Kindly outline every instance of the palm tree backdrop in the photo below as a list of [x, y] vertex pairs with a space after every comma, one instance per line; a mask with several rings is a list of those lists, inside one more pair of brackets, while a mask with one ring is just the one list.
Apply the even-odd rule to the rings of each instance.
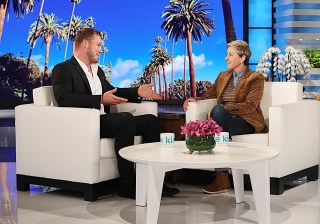
[[196, 96], [196, 87], [194, 67], [192, 51], [192, 38], [194, 42], [202, 41], [202, 34], [209, 36], [214, 28], [213, 20], [209, 16], [209, 9], [205, 8], [210, 4], [208, 3], [204, 3], [198, 0], [170, 0], [170, 5], [166, 6], [162, 15], [165, 20], [161, 26], [166, 31], [166, 35], [176, 39], [182, 38], [187, 40], [187, 46], [189, 61], [189, 68], [191, 87], [191, 96], [194, 97]]
[[66, 41], [66, 45], [65, 49], [64, 60], [66, 60], [68, 48], [68, 41], [71, 40], [72, 44], [72, 52], [74, 51], [73, 47], [73, 43], [77, 32], [78, 31], [83, 28], [83, 21], [80, 16], [73, 16], [72, 20], [68, 22], [63, 22], [62, 25], [63, 26], [62, 30], [63, 36], [62, 34], [62, 39]]
[[[10, 11], [10, 7], [12, 3], [13, 10], [17, 18], [20, 17], [18, 16], [24, 17], [25, 14], [29, 12], [32, 12], [35, 4], [35, 0], [5, 0], [0, 0], [0, 41], [2, 36], [5, 18], [6, 14], [9, 20]], [[36, 1], [40, 1], [38, 0], [36, 0]]]
[[159, 90], [159, 94], [161, 97], [162, 99], [162, 87], [160, 73], [160, 65], [159, 61], [155, 58], [152, 58], [150, 62], [151, 65], [154, 70], [154, 75], [155, 77], [158, 76], [158, 82]]
[[95, 21], [93, 17], [92, 16], [87, 18], [86, 18], [84, 22], [84, 27], [90, 27], [90, 28], [94, 27], [95, 23]]
[[69, 24], [69, 26], [66, 39], [66, 45], [64, 57], [64, 62], [66, 59], [67, 51], [68, 47], [68, 43], [71, 27], [71, 22], [73, 19], [75, 8], [76, 4], [78, 4], [82, 1], [80, 0], [71, 0], [69, 1], [73, 3], [73, 6]]
[[[38, 29], [39, 24], [41, 16], [42, 16], [42, 12], [45, 0], [42, 0], [38, 15], [37, 21], [35, 26], [35, 30], [34, 35]], [[21, 97], [22, 102], [24, 99], [24, 94], [26, 89], [27, 92], [27, 84], [28, 76], [26, 76], [25, 75], [24, 80], [22, 84]], [[27, 67], [28, 69], [30, 64], [32, 52], [35, 44], [35, 41], [32, 41], [30, 44], [30, 48], [28, 57], [27, 62]]]
[[230, 0], [222, 0], [223, 12], [224, 16], [225, 26], [226, 39], [227, 43], [231, 42], [237, 39], [233, 20], [232, 15], [231, 7], [230, 2]]
[[149, 84], [150, 82], [155, 83], [155, 86], [153, 88], [154, 91], [157, 91], [156, 74], [157, 69], [155, 63], [152, 62], [152, 59], [145, 67], [143, 71], [143, 75], [149, 80]]
[[164, 93], [164, 99], [169, 99], [169, 95], [168, 86], [166, 75], [166, 65], [170, 64], [172, 61], [172, 60], [169, 54], [165, 48], [164, 48], [159, 44], [156, 45], [151, 49], [152, 57], [155, 61], [157, 61], [159, 68], [161, 67], [162, 69], [162, 71], [164, 83], [165, 92]]
[[172, 52], [171, 56], [172, 54], [171, 58], [172, 56], [171, 71], [172, 79], [171, 79], [172, 81], [172, 85], [171, 83], [172, 87], [172, 92], [171, 99], [174, 99], [175, 92], [174, 91], [174, 46], [175, 42], [173, 38], [172, 41]]
[[55, 15], [54, 13], [48, 14], [47, 15], [46, 13], [41, 16], [38, 29], [36, 30], [35, 30], [37, 22], [37, 21], [31, 24], [31, 28], [29, 31], [29, 35], [27, 41], [28, 43], [32, 43], [42, 37], [44, 38], [44, 42], [46, 45], [45, 63], [44, 74], [45, 77], [49, 77], [48, 76], [49, 59], [50, 45], [53, 39], [59, 48], [60, 45], [58, 39], [61, 38], [62, 34], [62, 26], [58, 24], [59, 20]]
[[105, 57], [106, 53], [108, 52], [108, 48], [107, 47], [103, 47], [102, 50], [103, 56], [102, 65], [104, 65]]

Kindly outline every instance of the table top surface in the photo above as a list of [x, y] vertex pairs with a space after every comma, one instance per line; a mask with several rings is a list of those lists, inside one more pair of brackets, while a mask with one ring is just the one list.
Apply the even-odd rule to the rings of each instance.
[[176, 165], [178, 164], [186, 167], [204, 168], [213, 166], [218, 167], [228, 166], [228, 167], [240, 165], [247, 165], [273, 159], [279, 154], [278, 150], [271, 147], [249, 144], [232, 142], [224, 144], [217, 144], [212, 153], [206, 152], [193, 152], [193, 154], [189, 154], [189, 152], [185, 145], [185, 141], [176, 141], [172, 147], [164, 147], [159, 143], [148, 143], [135, 145], [123, 148], [119, 152], [122, 157], [133, 162], [146, 164], [151, 163], [162, 163], [168, 165]]

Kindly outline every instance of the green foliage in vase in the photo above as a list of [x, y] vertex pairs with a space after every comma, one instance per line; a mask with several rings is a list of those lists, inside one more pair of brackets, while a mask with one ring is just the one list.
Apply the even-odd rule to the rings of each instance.
[[199, 151], [199, 152], [203, 151], [207, 151], [212, 153], [212, 150], [215, 146], [216, 145], [215, 138], [214, 136], [193, 136], [187, 135], [186, 140], [186, 146], [189, 150], [190, 155], [191, 154], [195, 151]]
[[305, 49], [304, 52], [306, 56], [309, 60], [310, 64], [312, 68], [320, 68], [320, 51], [317, 49]]

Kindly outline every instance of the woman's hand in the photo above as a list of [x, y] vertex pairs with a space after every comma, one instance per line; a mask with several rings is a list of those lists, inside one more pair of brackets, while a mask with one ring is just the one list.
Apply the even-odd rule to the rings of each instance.
[[210, 119], [211, 117], [211, 111], [209, 111], [207, 115], [207, 119]]
[[183, 105], [183, 108], [185, 112], [187, 111], [189, 106], [189, 102], [196, 102], [197, 100], [191, 97], [191, 98], [186, 99]]

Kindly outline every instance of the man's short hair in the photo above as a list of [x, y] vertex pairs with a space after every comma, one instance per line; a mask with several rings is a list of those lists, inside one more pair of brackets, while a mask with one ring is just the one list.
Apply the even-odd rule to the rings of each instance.
[[92, 39], [94, 35], [99, 35], [101, 38], [101, 32], [96, 29], [92, 28], [84, 28], [80, 30], [76, 33], [75, 41], [74, 42], [76, 50], [79, 47], [83, 40], [87, 40]]
[[239, 56], [242, 57], [244, 54], [246, 57], [244, 63], [246, 66], [248, 65], [251, 54], [251, 51], [249, 47], [248, 43], [242, 40], [236, 40], [227, 44], [227, 47], [232, 47], [236, 49]]

